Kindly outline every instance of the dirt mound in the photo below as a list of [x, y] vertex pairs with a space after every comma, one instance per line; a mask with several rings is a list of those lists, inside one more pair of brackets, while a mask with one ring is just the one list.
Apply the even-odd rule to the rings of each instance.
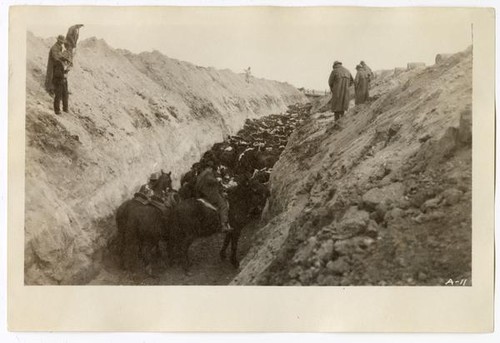
[[27, 40], [26, 139], [26, 196], [25, 283], [30, 284], [83, 283], [97, 273], [94, 254], [106, 245], [115, 232], [114, 227], [102, 227], [99, 220], [111, 216], [119, 204], [145, 182], [149, 174], [161, 168], [172, 171], [175, 180], [214, 143], [239, 130], [247, 119], [285, 111], [288, 105], [308, 100], [290, 84], [254, 78], [247, 84], [244, 75], [197, 66], [166, 57], [158, 52], [136, 54], [111, 48], [102, 40], [93, 38], [82, 41], [77, 47], [74, 68], [69, 72], [70, 113], [55, 117], [52, 111], [52, 99], [43, 88], [48, 52], [55, 39], [42, 39], [28, 33]]
[[267, 224], [256, 235], [255, 243], [242, 263], [242, 270], [232, 284], [307, 285], [443, 285], [449, 279], [467, 279], [470, 285], [471, 268], [471, 141], [472, 49], [470, 48], [430, 67], [386, 74], [374, 81], [371, 102], [350, 109], [340, 123], [334, 123], [332, 112], [313, 114], [292, 136], [280, 159], [275, 166], [270, 178], [271, 192]]

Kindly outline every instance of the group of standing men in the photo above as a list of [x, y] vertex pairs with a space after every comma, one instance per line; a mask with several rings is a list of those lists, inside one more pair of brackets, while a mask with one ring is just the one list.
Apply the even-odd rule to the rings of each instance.
[[48, 58], [47, 69], [45, 83], [45, 87], [48, 93], [54, 97], [53, 108], [55, 114], [61, 114], [60, 104], [63, 103], [63, 111], [67, 113], [69, 110], [68, 104], [69, 96], [67, 80], [67, 75], [73, 64], [74, 51], [76, 47], [79, 36], [79, 29], [84, 26], [80, 24], [69, 27], [66, 37], [59, 35], [56, 42], [50, 50]]
[[371, 81], [374, 77], [372, 70], [362, 61], [356, 67], [357, 72], [354, 80], [348, 69], [342, 66], [342, 62], [335, 61], [333, 65], [333, 69], [328, 80], [329, 86], [332, 94], [331, 107], [332, 112], [334, 112], [335, 120], [340, 119], [348, 109], [350, 100], [349, 87], [354, 84], [355, 90], [355, 105], [361, 104], [367, 101], [369, 96], [369, 90]]

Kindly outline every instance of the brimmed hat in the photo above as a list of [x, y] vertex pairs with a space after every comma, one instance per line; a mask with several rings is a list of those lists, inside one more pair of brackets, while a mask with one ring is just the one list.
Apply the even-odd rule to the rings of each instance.
[[333, 66], [342, 65], [342, 62], [338, 61], [335, 61], [333, 64]]
[[155, 181], [159, 179], [160, 175], [160, 173], [156, 172], [154, 174], [153, 172], [150, 176], [150, 180], [152, 181]]
[[66, 41], [65, 37], [62, 35], [60, 35], [57, 37], [57, 41], [61, 43], [65, 43]]

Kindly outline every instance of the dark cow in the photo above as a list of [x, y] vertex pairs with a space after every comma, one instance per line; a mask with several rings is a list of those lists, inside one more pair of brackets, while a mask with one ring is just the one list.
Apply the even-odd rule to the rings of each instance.
[[255, 169], [260, 169], [272, 168], [279, 158], [280, 154], [277, 150], [275, 151], [263, 151], [256, 148], [248, 148], [238, 156], [238, 160], [236, 172], [240, 174], [252, 175]]
[[178, 193], [181, 199], [187, 199], [196, 197], [197, 194], [196, 189], [196, 180], [198, 169], [198, 167], [193, 167], [193, 168], [182, 176], [180, 181], [181, 185], [181, 186]]

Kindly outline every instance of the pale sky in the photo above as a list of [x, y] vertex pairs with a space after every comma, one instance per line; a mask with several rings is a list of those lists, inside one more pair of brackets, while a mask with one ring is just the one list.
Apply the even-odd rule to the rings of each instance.
[[[28, 29], [36, 35], [44, 38], [66, 33], [68, 27], [79, 22], [85, 25], [80, 32], [80, 40], [94, 36], [103, 39], [112, 47], [126, 49], [136, 53], [157, 50], [170, 57], [200, 65], [241, 72], [250, 65], [254, 76], [288, 82], [296, 86], [324, 90], [328, 88], [327, 81], [333, 61], [340, 60], [354, 74], [356, 65], [362, 59], [374, 70], [406, 66], [406, 62], [424, 62], [428, 65], [433, 64], [436, 53], [460, 52], [472, 43], [471, 26], [467, 10], [453, 9], [404, 9], [288, 8], [189, 8], [109, 9], [103, 8], [98, 15], [88, 9], [82, 10], [75, 9], [72, 15], [61, 15], [56, 12], [48, 12], [41, 16], [40, 22], [30, 24]], [[46, 25], [47, 21], [58, 24]]]

